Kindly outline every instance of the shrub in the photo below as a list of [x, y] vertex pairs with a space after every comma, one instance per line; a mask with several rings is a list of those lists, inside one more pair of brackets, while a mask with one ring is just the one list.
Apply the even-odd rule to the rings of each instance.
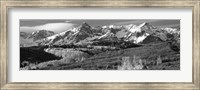
[[145, 67], [143, 62], [142, 59], [141, 59], [138, 57], [134, 56], [133, 58], [128, 56], [124, 56], [126, 57], [122, 57], [122, 63], [121, 61], [122, 65], [120, 66], [118, 66], [118, 70], [140, 70], [145, 68], [143, 67]]
[[160, 56], [158, 56], [157, 59], [156, 63], [157, 62], [156, 64], [158, 65], [162, 63], [162, 60]]
[[120, 66], [118, 66], [118, 70], [132, 70], [134, 68], [130, 59], [130, 57], [122, 57], [122, 65]]

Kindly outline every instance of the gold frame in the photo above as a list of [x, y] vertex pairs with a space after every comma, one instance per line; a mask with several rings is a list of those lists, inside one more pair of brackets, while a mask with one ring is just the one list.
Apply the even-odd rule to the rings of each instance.
[[[26, 90], [31, 89], [85, 89], [148, 89], [152, 90], [157, 89], [167, 89], [171, 90], [173, 89], [177, 89], [184, 90], [182, 89], [193, 90], [200, 90], [200, 77], [199, 79], [200, 73], [200, 60], [199, 62], [200, 56], [199, 58], [200, 50], [200, 35], [199, 37], [200, 29], [200, 0], [112, 0], [95, 0], [60, 0], [8, 0], [0, 0], [0, 8], [1, 6], [0, 13], [0, 25], [1, 23], [0, 30], [0, 90], [17, 89], [21, 90], [24, 89]], [[104, 83], [106, 82], [100, 83], [91, 83], [87, 82], [81, 83], [63, 83], [53, 82], [55, 83], [46, 82], [42, 83], [42, 82], [33, 83], [33, 82], [28, 83], [22, 82], [18, 83], [10, 82], [6, 81], [8, 80], [8, 40], [7, 35], [8, 37], [7, 25], [7, 21], [8, 9], [11, 8], [15, 8], [17, 7], [21, 7], [25, 8], [29, 7], [46, 8], [53, 7], [57, 8], [70, 7], [99, 7], [103, 8], [118, 7], [145, 7], [149, 8], [153, 7], [170, 8], [178, 7], [182, 8], [191, 7], [193, 10], [193, 32], [192, 30], [193, 36], [192, 50], [193, 54], [193, 74], [192, 72], [193, 79], [191, 83], [186, 83], [182, 82], [178, 83], [174, 82], [172, 83], [166, 82], [160, 83], [162, 82], [146, 83], [148, 82], [136, 83], [138, 82], [132, 83], [128, 82], [120, 83]]]

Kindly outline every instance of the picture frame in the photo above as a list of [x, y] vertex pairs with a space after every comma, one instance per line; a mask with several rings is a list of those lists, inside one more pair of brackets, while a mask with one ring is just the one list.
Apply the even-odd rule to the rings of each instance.
[[[178, 89], [199, 90], [200, 88], [200, 77], [199, 79], [200, 73], [200, 69], [199, 52], [200, 48], [199, 44], [200, 38], [199, 34], [200, 28], [199, 29], [200, 21], [200, 1], [198, 0], [143, 0], [113, 0], [115, 1], [109, 0], [85, 0], [87, 1], [79, 0], [74, 0], [76, 1], [70, 0], [34, 0], [30, 1], [26, 0], [1, 0], [0, 3], [1, 7], [0, 12], [1, 21], [0, 40], [0, 51], [1, 49], [0, 58], [0, 76], [1, 84], [0, 86], [1, 90], [18, 89], [22, 90], [37, 89], [93, 89], [145, 89], [168, 89], [166, 90]], [[64, 83], [58, 82], [8, 82], [8, 75], [9, 77], [8, 70], [9, 55], [8, 30], [8, 10], [11, 8], [19, 8], [17, 7], [24, 8], [61, 8], [76, 7], [85, 8], [89, 7], [108, 8], [117, 7], [122, 8], [124, 7], [139, 8], [137, 7], [150, 8], [154, 7], [159, 8], [174, 8], [176, 7], [181, 8], [185, 8], [189, 7], [192, 8], [192, 25], [193, 29], [192, 34], [193, 34], [192, 41], [192, 59], [193, 57], [192, 66], [192, 83], [180, 82], [62, 82]]]

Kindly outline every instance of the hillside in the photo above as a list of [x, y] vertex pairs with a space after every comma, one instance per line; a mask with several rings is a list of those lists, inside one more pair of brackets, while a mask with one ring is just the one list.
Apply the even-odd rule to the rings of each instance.
[[[106, 50], [99, 49], [91, 50], [87, 51], [89, 52], [81, 51], [83, 49], [73, 49], [72, 51], [66, 48], [65, 49], [61, 48], [47, 48], [49, 53], [53, 54], [58, 57], [59, 56], [63, 58], [61, 59], [57, 60], [55, 59], [51, 59], [53, 60], [46, 61], [37, 65], [33, 65], [28, 69], [36, 69], [47, 70], [72, 70], [70, 69], [77, 70], [117, 70], [119, 66], [121, 66], [123, 62], [122, 58], [125, 57], [139, 57], [142, 61], [142, 65], [146, 67], [144, 70], [148, 69], [149, 70], [176, 70], [180, 69], [180, 56], [179, 52], [175, 51], [174, 50], [170, 48], [169, 44], [164, 42], [165, 43], [148, 44], [138, 47], [129, 48], [117, 50], [113, 49], [113, 50]], [[59, 54], [60, 53], [54, 50], [65, 50], [65, 53]], [[158, 58], [161, 58], [161, 63], [158, 63]], [[70, 55], [76, 55], [76, 57], [71, 58], [69, 57], [73, 57]], [[78, 53], [82, 53], [83, 54], [78, 54]], [[92, 53], [94, 54], [89, 54]]]

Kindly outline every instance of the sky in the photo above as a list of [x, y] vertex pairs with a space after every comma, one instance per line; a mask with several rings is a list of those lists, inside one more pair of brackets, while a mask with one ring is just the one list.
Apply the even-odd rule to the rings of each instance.
[[164, 27], [179, 26], [180, 24], [180, 20], [172, 20], [166, 19], [168, 20], [154, 19], [149, 20], [145, 19], [136, 19], [132, 20], [128, 19], [119, 19], [121, 20], [113, 19], [105, 19], [107, 20], [99, 19], [94, 19], [90, 20], [88, 19], [84, 20], [76, 19], [43, 19], [21, 19], [20, 22], [20, 31], [32, 33], [32, 32], [40, 30], [48, 30], [56, 32], [54, 33], [59, 33], [67, 30], [75, 26], [77, 26], [83, 23], [84, 22], [88, 23], [91, 26], [96, 26], [113, 25], [124, 25], [133, 24], [137, 25], [142, 24], [142, 23], [147, 22], [151, 25], [159, 27]]

